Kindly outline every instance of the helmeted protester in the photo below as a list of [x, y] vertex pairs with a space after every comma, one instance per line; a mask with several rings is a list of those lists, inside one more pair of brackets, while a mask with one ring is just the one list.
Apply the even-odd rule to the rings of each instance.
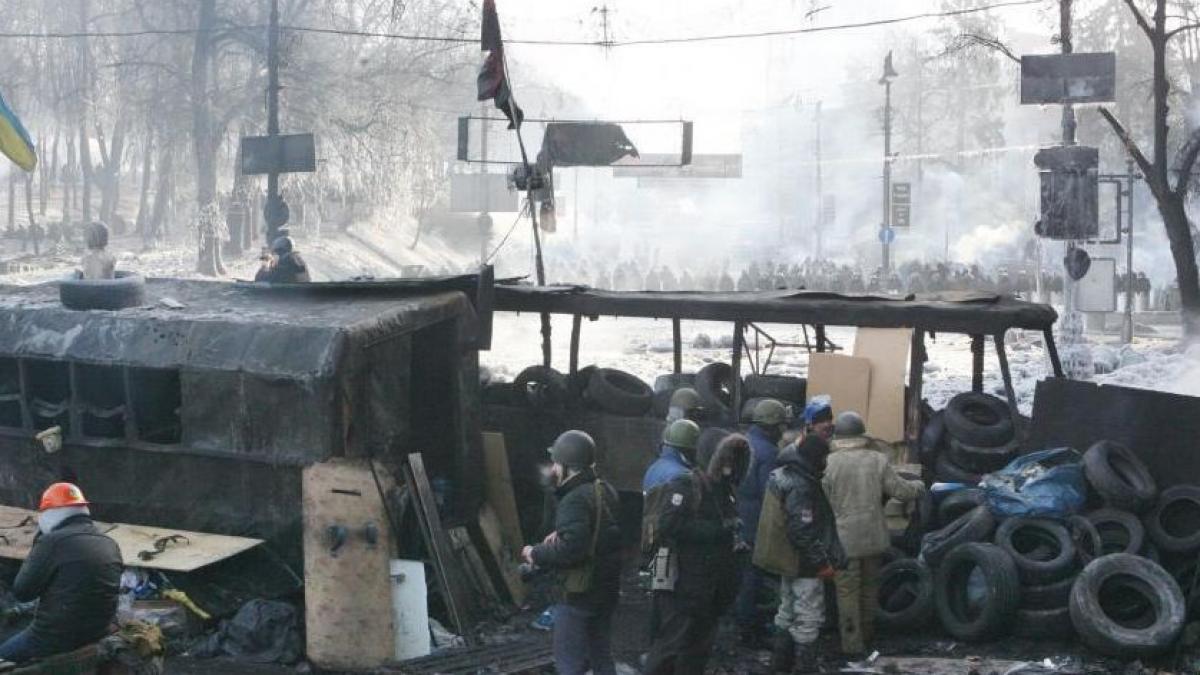
[[921, 480], [906, 480], [897, 474], [886, 455], [878, 449], [877, 442], [866, 435], [863, 419], [856, 412], [843, 412], [837, 417], [834, 437], [822, 484], [836, 516], [838, 534], [848, 558], [847, 566], [835, 576], [842, 653], [855, 658], [865, 654], [874, 636], [874, 618], [877, 604], [882, 556], [891, 544], [883, 507], [886, 497], [910, 502], [919, 498], [926, 492]]
[[734, 434], [724, 439], [704, 467], [686, 472], [671, 480], [664, 488], [668, 496], [659, 514], [658, 541], [671, 553], [669, 586], [655, 590], [653, 601], [660, 616], [644, 671], [649, 674], [678, 674], [703, 673], [713, 644], [720, 616], [734, 599], [737, 573], [734, 555], [740, 540], [739, 525], [734, 500], [734, 490], [747, 469], [749, 461], [749, 443], [745, 437]]
[[96, 528], [90, 516], [89, 503], [76, 485], [69, 483], [54, 483], [46, 489], [39, 504], [38, 532], [28, 556], [21, 566], [11, 590], [19, 602], [38, 601], [37, 611], [30, 626], [0, 644], [0, 660], [19, 663], [71, 651], [99, 640], [107, 634], [116, 614], [120, 578], [123, 566], [120, 550], [115, 542]]
[[524, 547], [522, 557], [527, 563], [556, 572], [559, 601], [554, 607], [553, 649], [557, 673], [565, 675], [581, 675], [590, 670], [597, 675], [612, 675], [616, 672], [611, 649], [612, 617], [618, 600], [621, 566], [621, 546], [618, 519], [619, 498], [615, 489], [597, 476], [595, 469], [595, 444], [589, 434], [572, 429], [560, 435], [549, 450], [558, 501], [555, 513], [555, 529], [538, 545]]

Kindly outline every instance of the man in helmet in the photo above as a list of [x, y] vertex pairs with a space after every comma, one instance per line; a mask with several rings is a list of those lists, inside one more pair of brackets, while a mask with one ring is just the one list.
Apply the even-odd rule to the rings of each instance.
[[734, 552], [740, 536], [733, 494], [749, 464], [749, 443], [742, 435], [731, 434], [720, 443], [706, 464], [678, 475], [662, 488], [666, 496], [662, 503], [657, 531], [661, 543], [672, 551], [677, 569], [672, 590], [657, 590], [652, 601], [661, 620], [652, 632], [653, 642], [643, 671], [646, 675], [704, 673], [720, 617], [735, 597], [737, 572]]
[[12, 586], [13, 595], [20, 602], [39, 601], [36, 614], [30, 626], [0, 645], [0, 660], [18, 663], [76, 649], [105, 636], [115, 615], [123, 562], [117, 543], [97, 530], [91, 519], [87, 501], [78, 487], [70, 483], [55, 483], [46, 490], [40, 502], [37, 537]]
[[[757, 404], [752, 413], [752, 425], [747, 433], [751, 448], [751, 459], [748, 471], [737, 492], [737, 507], [748, 543], [752, 548], [762, 508], [763, 497], [770, 474], [777, 466], [778, 446], [788, 422], [789, 414], [787, 409], [779, 400], [765, 399]], [[758, 599], [765, 581], [762, 573], [746, 560], [743, 569], [735, 612], [743, 644], [750, 647], [760, 647], [765, 630], [758, 614]]]
[[611, 624], [618, 597], [621, 566], [621, 546], [618, 519], [619, 500], [615, 489], [597, 477], [594, 469], [595, 445], [590, 435], [573, 429], [560, 435], [549, 450], [558, 501], [555, 516], [555, 529], [540, 545], [524, 547], [521, 555], [527, 563], [557, 572], [559, 603], [554, 607], [553, 648], [557, 673], [568, 675], [581, 675], [589, 670], [598, 675], [612, 675], [616, 672], [611, 651]]
[[263, 267], [256, 274], [255, 281], [274, 283], [295, 283], [311, 281], [306, 265], [301, 257], [294, 249], [294, 244], [290, 236], [283, 235], [279, 237], [272, 242], [270, 251], [271, 255], [264, 263]]
[[693, 468], [698, 440], [701, 432], [699, 427], [695, 422], [685, 419], [679, 419], [670, 423], [664, 431], [658, 459], [648, 468], [643, 481], [643, 496], [679, 475]]
[[668, 414], [665, 420], [670, 423], [680, 419], [686, 419], [699, 422], [703, 412], [703, 404], [699, 395], [694, 389], [687, 387], [682, 387], [673, 392], [670, 400]]
[[891, 545], [883, 505], [889, 497], [908, 502], [918, 499], [926, 492], [921, 480], [906, 480], [897, 474], [885, 453], [878, 448], [878, 442], [867, 436], [863, 419], [857, 413], [848, 411], [837, 415], [835, 433], [822, 483], [836, 518], [837, 530], [848, 559], [847, 567], [835, 576], [842, 653], [851, 658], [865, 654], [873, 637], [882, 555]]

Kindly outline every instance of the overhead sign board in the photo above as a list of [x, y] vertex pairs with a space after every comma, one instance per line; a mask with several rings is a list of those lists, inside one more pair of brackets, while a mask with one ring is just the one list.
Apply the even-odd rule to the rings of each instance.
[[1116, 58], [1114, 52], [1040, 55], [1024, 55], [1021, 59], [1021, 104], [1101, 103], [1115, 101]]
[[622, 161], [613, 165], [613, 176], [617, 178], [659, 178], [682, 179], [714, 178], [721, 179], [734, 179], [742, 177], [742, 154], [691, 154], [691, 164], [681, 165], [680, 155], [646, 153], [634, 161]]
[[892, 227], [908, 228], [911, 224], [911, 202], [912, 196], [911, 183], [905, 182], [896, 182], [891, 184], [891, 223]]
[[1077, 291], [1077, 308], [1084, 312], [1115, 312], [1117, 307], [1116, 294], [1116, 261], [1112, 258], [1092, 258], [1087, 274], [1078, 282]]
[[451, 191], [450, 212], [514, 212], [518, 210], [518, 197], [516, 193], [509, 190], [506, 175], [497, 173], [476, 173], [472, 174], [451, 174]]
[[313, 133], [270, 136], [244, 137], [241, 140], [241, 171], [243, 175], [257, 175], [275, 173], [288, 173], [311, 172], [316, 171], [315, 145]]

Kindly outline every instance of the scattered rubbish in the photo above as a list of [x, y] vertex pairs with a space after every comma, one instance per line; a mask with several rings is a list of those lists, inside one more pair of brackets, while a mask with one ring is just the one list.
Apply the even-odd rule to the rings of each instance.
[[1071, 448], [1057, 448], [1027, 454], [1013, 461], [1000, 471], [985, 475], [982, 484], [990, 510], [999, 517], [1023, 516], [1064, 518], [1077, 512], [1083, 507], [1087, 496], [1087, 489], [1080, 455]]
[[451, 632], [435, 619], [431, 617], [429, 620], [429, 628], [432, 639], [433, 646], [435, 651], [452, 648], [462, 647], [466, 644], [462, 637]]
[[260, 664], [273, 663], [289, 664], [298, 661], [302, 655], [302, 643], [299, 630], [299, 615], [295, 607], [285, 602], [262, 600], [251, 600], [242, 606], [233, 618], [222, 621], [218, 630], [200, 642], [192, 651], [193, 655], [202, 658], [229, 656]]

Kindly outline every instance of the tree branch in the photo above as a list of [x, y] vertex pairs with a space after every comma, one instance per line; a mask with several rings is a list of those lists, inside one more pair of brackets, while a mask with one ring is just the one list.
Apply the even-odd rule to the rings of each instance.
[[1162, 183], [1165, 177], [1161, 177], [1154, 172], [1152, 165], [1121, 123], [1106, 107], [1099, 107], [1098, 112], [1110, 125], [1130, 156], [1138, 166], [1156, 198], [1161, 194], [1165, 194], [1169, 190], [1169, 186]]
[[1168, 40], [1183, 32], [1200, 28], [1200, 23], [1193, 23], [1179, 26], [1166, 32], [1165, 39]]
[[1177, 176], [1174, 191], [1177, 197], [1183, 198], [1189, 188], [1192, 169], [1200, 155], [1200, 127], [1192, 131], [1187, 140], [1176, 154], [1176, 160], [1174, 170]]
[[1132, 0], [1123, 0], [1125, 4], [1132, 14], [1140, 28], [1145, 32], [1147, 36], [1153, 39], [1153, 28], [1150, 26], [1145, 17]]
[[957, 51], [964, 51], [972, 47], [979, 47], [995, 51], [1019, 64], [1021, 61], [1007, 45], [997, 37], [985, 34], [963, 33], [956, 36], [943, 53], [944, 56]]

